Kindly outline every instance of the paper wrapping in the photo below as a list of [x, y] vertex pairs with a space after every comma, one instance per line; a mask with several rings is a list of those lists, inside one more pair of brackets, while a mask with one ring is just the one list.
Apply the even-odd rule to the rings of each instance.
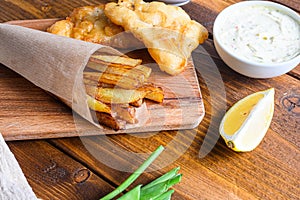
[[93, 123], [93, 121], [88, 107], [86, 103], [86, 95], [82, 79], [83, 75], [83, 71], [91, 55], [97, 51], [103, 52], [118, 53], [117, 51], [109, 47], [101, 45], [68, 38], [19, 26], [6, 24], [0, 24], [0, 62], [14, 71], [18, 73], [39, 87], [51, 93], [60, 99], [69, 106], [82, 117]]

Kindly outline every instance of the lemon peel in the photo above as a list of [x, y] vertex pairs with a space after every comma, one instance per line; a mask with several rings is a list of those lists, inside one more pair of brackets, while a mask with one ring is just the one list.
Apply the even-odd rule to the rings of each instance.
[[270, 125], [274, 111], [274, 96], [275, 92], [273, 87], [269, 89], [264, 91], [260, 91], [247, 96], [236, 103], [227, 111], [222, 120], [219, 129], [220, 134], [228, 147], [235, 151], [242, 152], [246, 152], [251, 151], [257, 147], [260, 143], [264, 137]]

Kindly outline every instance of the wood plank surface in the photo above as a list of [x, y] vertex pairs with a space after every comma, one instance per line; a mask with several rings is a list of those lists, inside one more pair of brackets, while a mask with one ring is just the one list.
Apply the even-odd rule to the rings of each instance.
[[[174, 141], [175, 135], [182, 134], [181, 141], [191, 141], [190, 148], [174, 162], [169, 166], [160, 170], [161, 174], [176, 166], [180, 166], [184, 177], [181, 184], [174, 186], [176, 191], [173, 199], [264, 199], [297, 199], [297, 195], [300, 191], [297, 186], [300, 173], [298, 169], [300, 141], [298, 135], [300, 118], [295, 116], [282, 105], [282, 99], [287, 92], [291, 92], [299, 87], [299, 80], [287, 75], [281, 76], [274, 79], [260, 80], [244, 77], [234, 72], [223, 63], [220, 58], [215, 57], [214, 61], [216, 62], [226, 88], [227, 102], [227, 108], [246, 95], [275, 86], [275, 114], [270, 129], [261, 144], [255, 151], [248, 153], [235, 153], [228, 149], [223, 141], [219, 139], [217, 144], [209, 154], [203, 158], [199, 158], [199, 148], [204, 142], [209, 127], [211, 126], [213, 132], [218, 133], [218, 122], [212, 122], [210, 118], [218, 118], [218, 114], [209, 109], [200, 125], [197, 129], [182, 132], [161, 132], [151, 137], [142, 136], [141, 138], [130, 135], [125, 135], [121, 137], [115, 136], [108, 137], [114, 144], [103, 143], [104, 137], [93, 137], [51, 140], [53, 144], [74, 157], [78, 158], [92, 168], [96, 168], [98, 174], [104, 174], [112, 182], [117, 185], [121, 183], [128, 174], [123, 172], [116, 173], [116, 170], [109, 168], [94, 157], [88, 156], [91, 149], [95, 149], [99, 152], [106, 153], [108, 149], [114, 149], [114, 145], [118, 145], [125, 150], [142, 152], [154, 150], [156, 144], [162, 144], [168, 146], [168, 141]], [[210, 108], [209, 103], [212, 91], [209, 91], [202, 76], [208, 77], [214, 80], [215, 72], [210, 71], [212, 66], [206, 64], [209, 56], [201, 47], [194, 51], [194, 62], [199, 76], [202, 93], [206, 97], [205, 106]], [[126, 153], [122, 155], [110, 154], [110, 159], [120, 163], [125, 168], [135, 168], [142, 161], [127, 162]], [[139, 179], [139, 183], [149, 182], [153, 178], [153, 174], [149, 173]], [[208, 52], [214, 51], [211, 41], [207, 41], [203, 48]], [[193, 135], [193, 131], [197, 133], [194, 139], [187, 136]], [[277, 86], [281, 81], [287, 82], [283, 85]]]
[[30, 142], [20, 142], [8, 143], [9, 147], [14, 154], [22, 169], [29, 183], [33, 188], [33, 190], [38, 197], [42, 199], [93, 199], [98, 199], [106, 194], [106, 191], [112, 190], [113, 187], [96, 175], [90, 170], [83, 165], [77, 162], [44, 141], [34, 141]]
[[[138, 153], [151, 153], [159, 144], [167, 147], [168, 152], [150, 166], [150, 170], [143, 174], [134, 184], [146, 183], [161, 175], [174, 167], [181, 166], [180, 171], [183, 175], [182, 182], [174, 186], [175, 192], [172, 199], [181, 200], [250, 199], [287, 199], [298, 200], [300, 192], [299, 182], [300, 148], [299, 128], [300, 70], [299, 66], [287, 74], [271, 79], [254, 79], [242, 76], [230, 69], [220, 58], [216, 52], [213, 44], [212, 29], [215, 17], [223, 8], [240, 1], [236, 0], [193, 0], [188, 4], [182, 7], [190, 16], [205, 25], [210, 30], [210, 39], [196, 49], [193, 53], [193, 59], [202, 94], [205, 111], [205, 116], [198, 127], [190, 130], [172, 131], [161, 131], [152, 133], [111, 135], [65, 138], [46, 140], [13, 141], [8, 143], [20, 164], [28, 180], [37, 196], [43, 199], [96, 199], [109, 192], [127, 178], [131, 172], [146, 158]], [[254, 151], [247, 153], [236, 153], [227, 148], [223, 140], [219, 138], [218, 129], [221, 118], [226, 110], [236, 102], [247, 95], [271, 87], [275, 87], [275, 111], [271, 125], [263, 141]], [[2, 92], [0, 98], [1, 114], [11, 108], [6, 108], [8, 100], [14, 99], [12, 105], [21, 105], [20, 110], [26, 115], [32, 111], [32, 116], [26, 123], [37, 124], [40, 118], [33, 118], [38, 114], [45, 118], [49, 115], [60, 120], [68, 115], [71, 123], [70, 109], [41, 90], [28, 82], [15, 73], [1, 66], [0, 71], [0, 89], [8, 79], [17, 80], [18, 86], [24, 90], [21, 94], [28, 103], [24, 103], [22, 98], [8, 98], [12, 93]], [[0, 22], [15, 20], [50, 18], [60, 18], [65, 16], [75, 7], [94, 4], [102, 1], [90, 0], [63, 0], [59, 1], [51, 0], [46, 1], [36, 0], [6, 0], [0, 2]], [[275, 0], [299, 12], [299, 0]], [[62, 131], [69, 129], [68, 123], [58, 124], [53, 134], [58, 134]], [[84, 178], [86, 174], [90, 174], [89, 178], [82, 183], [75, 183], [74, 174], [78, 174]], [[6, 118], [14, 120], [13, 113], [6, 113]], [[32, 103], [44, 105], [49, 107], [32, 107]], [[200, 152], [210, 152], [206, 155], [200, 156]], [[108, 161], [115, 164], [113, 167], [107, 164]], [[129, 156], [129, 152], [137, 155], [133, 157]], [[158, 167], [165, 163], [165, 167]], [[84, 173], [75, 173], [82, 170]]]
[[[84, 134], [82, 130], [90, 129], [89, 134], [111, 134], [140, 132], [181, 129], [189, 129], [197, 127], [203, 118], [205, 111], [197, 77], [192, 59], [189, 60], [185, 70], [180, 74], [176, 76], [171, 76], [160, 71], [156, 63], [150, 57], [146, 49], [142, 50], [126, 52], [132, 57], [144, 60], [143, 64], [153, 69], [148, 81], [154, 83], [159, 87], [163, 88], [164, 92], [164, 99], [163, 103], [157, 104], [146, 100], [146, 110], [147, 114], [143, 113], [138, 118], [139, 122], [136, 124], [127, 124], [124, 130], [115, 131], [105, 128], [98, 130], [94, 127], [78, 117], [72, 121], [72, 112], [69, 111], [67, 115], [50, 115], [44, 116], [44, 109], [53, 106], [48, 104], [48, 99], [41, 102], [37, 108], [34, 95], [29, 88], [35, 87], [21, 78], [7, 77], [5, 76], [7, 69], [2, 69], [2, 75], [0, 93], [4, 99], [0, 99], [0, 101], [6, 101], [0, 107], [3, 111], [0, 117], [0, 131], [6, 140], [17, 140], [66, 137], [76, 136], [81, 134], [88, 135], [86, 130]], [[10, 21], [6, 23], [44, 31], [58, 20], [53, 19]], [[21, 110], [25, 105], [31, 107], [36, 107], [38, 112], [16, 112], [16, 110]], [[18, 101], [19, 98], [25, 96], [31, 101]], [[68, 124], [63, 129], [59, 129], [64, 123]], [[35, 90], [39, 91], [36, 87]]]

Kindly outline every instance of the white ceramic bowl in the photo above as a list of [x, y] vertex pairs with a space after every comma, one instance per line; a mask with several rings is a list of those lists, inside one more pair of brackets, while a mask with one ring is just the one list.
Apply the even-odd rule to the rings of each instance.
[[[222, 40], [220, 35], [222, 31], [221, 30], [228, 21], [228, 17], [232, 16], [232, 13], [237, 11], [240, 12], [240, 10], [248, 6], [254, 6], [256, 5], [261, 6], [265, 6], [269, 8], [274, 8], [278, 10], [282, 13], [294, 19], [300, 27], [300, 18], [299, 14], [288, 8], [279, 4], [271, 2], [265, 1], [245, 1], [243, 2], [237, 3], [230, 6], [223, 10], [217, 17], [214, 23], [213, 29], [214, 43], [216, 49], [219, 55], [227, 65], [237, 72], [246, 76], [254, 78], [269, 78], [278, 76], [284, 74], [288, 72], [297, 66], [300, 62], [300, 48], [296, 56], [288, 60], [280, 62], [260, 62], [249, 59], [237, 53], [226, 45], [224, 43], [224, 38], [222, 42]], [[300, 43], [299, 39], [297, 42]]]
[[156, 0], [158, 1], [166, 3], [165, 4], [177, 6], [181, 6], [186, 4], [190, 2], [190, 0]]

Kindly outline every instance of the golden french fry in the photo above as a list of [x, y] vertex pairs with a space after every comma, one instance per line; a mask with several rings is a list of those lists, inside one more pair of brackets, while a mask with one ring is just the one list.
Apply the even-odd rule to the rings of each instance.
[[101, 112], [96, 112], [96, 116], [95, 116], [97, 121], [102, 125], [106, 126], [115, 130], [125, 129], [126, 121], [121, 120], [114, 117], [110, 114]]
[[116, 64], [126, 65], [134, 67], [141, 64], [142, 62], [142, 60], [140, 59], [135, 59], [127, 57], [111, 55], [93, 55], [90, 57], [104, 62], [107, 64], [115, 63]]
[[143, 87], [138, 88], [138, 90], [143, 91], [146, 93], [145, 98], [147, 99], [161, 103], [163, 102], [164, 97], [164, 93], [162, 88], [160, 87], [155, 86], [154, 84], [149, 83], [142, 86]]
[[110, 106], [109, 106], [106, 104], [91, 97], [92, 96], [87, 95], [87, 103], [90, 109], [100, 112], [108, 113], [111, 114], [111, 110]]
[[[113, 74], [126, 77], [133, 79], [137, 79], [138, 81], [142, 83], [146, 81], [146, 79], [145, 72], [135, 68], [127, 69], [129, 68], [124, 68], [123, 66], [119, 67], [118, 65], [118, 67], [110, 65], [104, 65], [100, 63], [93, 62], [89, 62], [87, 65], [88, 68], [104, 73], [111, 74]], [[146, 75], [148, 75], [147, 73]]]
[[97, 86], [98, 86], [98, 81], [90, 79], [88, 79], [84, 78], [83, 81], [84, 85]]
[[140, 107], [143, 103], [144, 102], [143, 99], [140, 99], [134, 102], [131, 102], [130, 105], [136, 107]]
[[88, 95], [87, 96], [87, 101], [89, 108], [95, 111], [99, 112], [106, 113], [110, 114], [113, 118], [115, 118], [113, 113], [116, 113], [116, 117], [124, 120], [127, 122], [132, 124], [137, 123], [138, 120], [137, 120], [135, 116], [136, 112], [135, 108], [131, 106], [127, 105], [115, 105], [112, 107], [107, 104], [104, 103], [93, 98]]
[[90, 59], [90, 62], [99, 63], [99, 64], [103, 64], [104, 66], [117, 67], [128, 69], [132, 69], [134, 68], [137, 70], [141, 70], [144, 75], [147, 79], [150, 76], [152, 69], [146, 66], [142, 65], [141, 66], [142, 60], [138, 59], [133, 59], [133, 58], [117, 56], [107, 55], [92, 55]]
[[87, 94], [95, 98], [95, 99], [104, 103], [117, 104], [129, 104], [145, 97], [146, 93], [145, 91], [141, 90], [130, 90], [118, 88], [100, 88], [92, 86], [86, 85], [86, 90]]
[[142, 71], [142, 72], [144, 75], [146, 79], [148, 79], [152, 71], [152, 69], [151, 68], [144, 65], [138, 65], [133, 69], [138, 70]]
[[[138, 122], [136, 115], [136, 109], [142, 105], [145, 98], [159, 103], [163, 102], [164, 96], [162, 88], [158, 87], [151, 83], [146, 83], [147, 78], [150, 76], [152, 69], [141, 64], [142, 60], [133, 59], [125, 57], [106, 55], [92, 55], [87, 66], [89, 69], [83, 73], [84, 83], [86, 88], [87, 98], [87, 102], [91, 110], [96, 111], [94, 116], [99, 123], [115, 130], [125, 129], [126, 123], [134, 124]], [[96, 72], [90, 70], [96, 70]]]
[[164, 98], [164, 95], [162, 91], [160, 90], [154, 90], [156, 91], [152, 91], [146, 94], [145, 98], [156, 102], [162, 103]]
[[114, 88], [115, 86], [111, 84], [108, 84], [100, 82], [93, 80], [88, 79], [84, 79], [83, 81], [85, 85], [95, 86], [99, 87], [108, 88]]
[[113, 74], [104, 73], [90, 72], [84, 72], [83, 76], [85, 80], [86, 79], [97, 81], [100, 83], [110, 84], [119, 87], [127, 89], [133, 89], [138, 87], [141, 86], [142, 83], [137, 80], [127, 77], [119, 75]]

